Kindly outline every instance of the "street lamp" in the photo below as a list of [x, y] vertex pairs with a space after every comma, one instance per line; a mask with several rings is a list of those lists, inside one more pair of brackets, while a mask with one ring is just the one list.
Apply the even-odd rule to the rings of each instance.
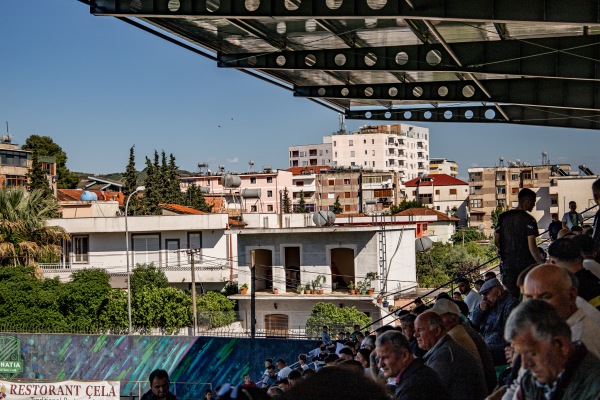
[[127, 282], [128, 308], [128, 333], [131, 334], [132, 332], [132, 325], [131, 302], [130, 272], [129, 251], [129, 245], [128, 222], [128, 205], [130, 200], [132, 196], [138, 192], [146, 190], [144, 186], [138, 186], [136, 190], [129, 195], [126, 202], [125, 209], [125, 222], [126, 244], [126, 250]]

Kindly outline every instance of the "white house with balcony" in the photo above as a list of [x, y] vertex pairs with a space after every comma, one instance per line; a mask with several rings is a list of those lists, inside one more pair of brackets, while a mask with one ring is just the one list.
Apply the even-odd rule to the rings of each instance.
[[[127, 216], [129, 239], [129, 257], [130, 269], [136, 265], [153, 263], [164, 271], [171, 285], [182, 288], [189, 288], [191, 281], [191, 264], [194, 263], [197, 285], [202, 284], [205, 289], [221, 289], [224, 280], [230, 280], [236, 264], [235, 257], [229, 252], [232, 247], [231, 237], [228, 233], [228, 214], [203, 214], [192, 215]], [[62, 259], [58, 264], [41, 264], [44, 276], [50, 278], [58, 276], [63, 280], [68, 280], [73, 271], [88, 268], [104, 268], [111, 276], [112, 287], [126, 287], [127, 260], [125, 227], [126, 219], [123, 215], [106, 217], [49, 219], [47, 225], [63, 227], [72, 237], [72, 241], [64, 244]]]

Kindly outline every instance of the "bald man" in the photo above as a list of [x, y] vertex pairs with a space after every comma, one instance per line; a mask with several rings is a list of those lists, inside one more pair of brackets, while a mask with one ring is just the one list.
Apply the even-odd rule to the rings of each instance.
[[577, 288], [573, 286], [571, 278], [566, 270], [555, 265], [545, 264], [533, 268], [527, 275], [525, 279], [523, 289], [523, 300], [536, 299], [543, 300], [552, 305], [557, 309], [561, 318], [565, 319], [571, 330], [572, 334], [572, 341], [582, 341], [590, 352], [600, 357], [600, 326], [586, 315], [582, 310], [578, 308], [576, 303], [577, 293]]

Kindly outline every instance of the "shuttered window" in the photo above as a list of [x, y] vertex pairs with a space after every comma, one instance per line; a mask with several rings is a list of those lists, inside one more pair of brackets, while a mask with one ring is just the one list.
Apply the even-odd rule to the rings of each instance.
[[155, 267], [160, 267], [160, 239], [159, 235], [135, 235], [133, 238], [133, 256], [134, 258], [133, 265], [142, 264], [147, 264], [154, 263]]

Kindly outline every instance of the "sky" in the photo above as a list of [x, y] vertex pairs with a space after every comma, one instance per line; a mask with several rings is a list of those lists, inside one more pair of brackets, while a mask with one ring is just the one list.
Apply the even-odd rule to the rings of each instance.
[[[248, 171], [248, 161], [253, 160], [257, 169], [267, 165], [277, 168], [288, 168], [288, 145], [322, 143], [322, 136], [338, 130], [338, 114], [303, 98], [294, 98], [290, 92], [235, 70], [218, 68], [215, 62], [174, 45], [112, 17], [93, 16], [86, 5], [75, 0], [21, 0], [0, 2], [0, 134], [6, 134], [6, 120], [14, 143], [23, 144], [30, 134], [49, 136], [65, 150], [68, 156], [67, 166], [72, 171], [102, 174], [125, 171], [131, 145], [135, 145], [137, 169], [144, 168], [144, 156], [151, 156], [155, 150], [174, 154], [181, 169], [197, 172], [197, 162], [208, 162], [213, 171], [223, 163], [228, 171]], [[593, 155], [600, 147], [600, 135], [596, 131], [485, 123], [417, 123], [430, 129], [430, 157], [444, 157], [459, 162], [459, 177], [467, 179], [466, 169], [473, 166], [494, 166], [502, 155], [506, 161], [519, 159], [532, 164], [540, 163], [542, 150], [548, 152], [551, 163], [585, 164], [600, 174], [600, 158]], [[346, 125], [350, 130], [378, 122], [349, 120]]]

